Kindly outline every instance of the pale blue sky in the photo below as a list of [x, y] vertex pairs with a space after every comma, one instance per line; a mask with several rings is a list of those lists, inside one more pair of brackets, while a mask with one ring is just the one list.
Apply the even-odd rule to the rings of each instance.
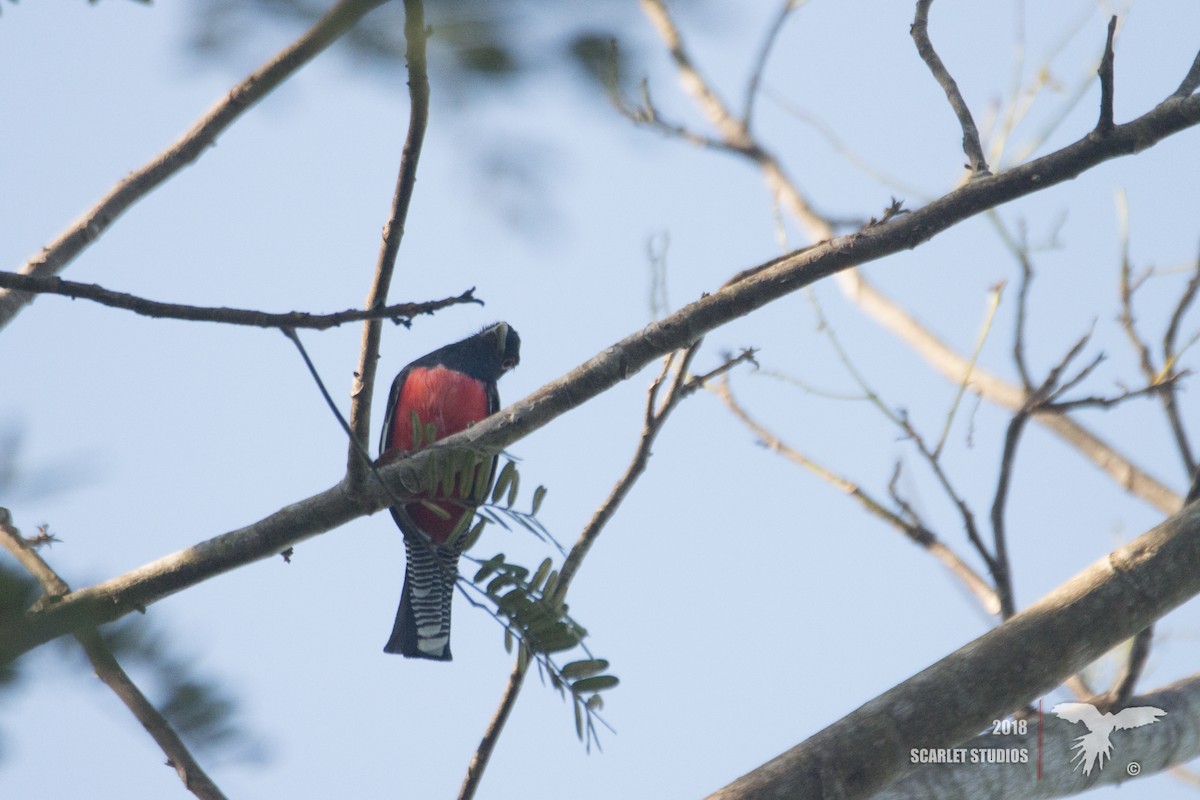
[[[603, 752], [587, 755], [574, 737], [569, 705], [530, 678], [478, 797], [698, 797], [715, 790], [987, 630], [993, 623], [934, 561], [824, 484], [768, 453], [708, 394], [686, 401], [657, 443], [649, 471], [598, 543], [572, 589], [571, 608], [623, 684], [608, 695]], [[669, 299], [674, 309], [779, 251], [770, 201], [747, 164], [636, 130], [566, 72], [452, 105], [438, 73], [431, 75], [434, 111], [391, 299], [433, 299], [475, 286], [486, 307], [459, 307], [384, 333], [379, 392], [407, 361], [500, 318], [522, 333], [522, 365], [499, 385], [504, 402], [520, 398], [648, 322], [646, 239], [668, 232]], [[84, 483], [56, 495], [0, 497], [26, 533], [45, 522], [64, 540], [45, 555], [78, 588], [252, 521], [339, 480], [345, 441], [288, 341], [276, 332], [147, 319], [80, 301], [43, 297], [0, 334], [0, 420], [24, 429], [28, 471], [82, 463]], [[452, 664], [418, 663], [383, 654], [404, 568], [401, 538], [385, 513], [303, 543], [289, 566], [272, 559], [207, 582], [149, 608], [148, 619], [241, 702], [244, 721], [271, 753], [265, 764], [200, 757], [230, 797], [453, 797], [511, 668], [497, 623], [458, 600]], [[359, 305], [366, 292], [408, 117], [403, 75], [365, 70], [334, 48], [238, 122], [199, 161], [130, 211], [63, 275], [161, 300], [268, 309], [330, 311]], [[14, 269], [121, 178], [165, 147], [248, 69], [287, 41], [278, 31], [246, 39], [247, 64], [212, 64], [187, 53], [187, 11], [117, 2], [5, 5], [0, 24], [0, 100], [7, 142], [0, 152], [0, 264]], [[819, 204], [833, 216], [878, 216], [894, 194], [916, 207], [922, 198], [866, 178], [772, 97], [817, 115], [872, 164], [934, 196], [954, 184], [963, 160], [958, 125], [908, 37], [911, 5], [813, 0], [786, 27], [768, 71], [756, 129]], [[1111, 355], [1088, 388], [1101, 394], [1140, 380], [1115, 318], [1118, 245], [1114, 191], [1128, 191], [1135, 263], [1179, 272], [1196, 258], [1200, 134], [1193, 131], [1000, 210], [1010, 226], [1024, 219], [1035, 242], [1058, 230], [1059, 249], [1037, 253], [1031, 363], [1041, 374], [1095, 321], [1093, 352]], [[0, 797], [183, 797], [156, 747], [113, 696], [57, 647], [29, 656], [23, 690], [0, 700]], [[1022, 607], [1161, 518], [1036, 427], [1021, 447], [1009, 521], [1018, 602]], [[735, 377], [740, 398], [783, 437], [881, 495], [897, 458], [905, 459], [908, 492], [947, 542], [968, 554], [960, 522], [895, 430], [864, 403], [829, 400], [745, 371]], [[649, 370], [516, 445], [525, 484], [547, 484], [543, 523], [570, 543], [630, 459], [639, 430]], [[988, 223], [978, 218], [917, 249], [872, 265], [869, 274], [960, 350], [975, 342], [990, 285], [1017, 272]], [[1200, 7], [1143, 3], [1132, 10], [1117, 46], [1117, 121], [1141, 114], [1175, 89], [1199, 46]], [[1012, 84], [1015, 18], [1008, 3], [934, 5], [932, 37], [982, 123]], [[854, 392], [800, 293], [710, 335], [695, 368], [710, 370], [724, 348], [761, 347], [761, 363], [827, 390]], [[955, 393], [921, 361], [857, 314], [829, 283], [815, 293], [871, 383], [934, 438]], [[680, 15], [700, 67], [736, 100], [773, 3], [753, 2], [740, 14]], [[969, 400], [952, 433], [946, 465], [982, 521], [987, 518], [1007, 415]], [[1179, 491], [1187, 485], [1156, 407], [1147, 402], [1079, 416]], [[1200, 621], [1192, 604], [1163, 622], [1144, 689], [1193, 673], [1200, 662]], [[361, 332], [351, 326], [303, 337], [335, 397], [345, 400]], [[655, 102], [674, 118], [700, 124], [632, 4], [633, 42], [644, 54]], [[1026, 77], [1090, 3], [1027, 11]], [[1053, 77], [1072, 90], [1102, 46], [1106, 16], [1095, 13], [1051, 66]], [[503, 149], [536, 167], [536, 195], [479, 177], [481, 159]], [[1011, 285], [981, 363], [1010, 379]], [[1156, 340], [1182, 273], [1149, 284], [1141, 317]], [[478, 548], [536, 564], [545, 549], [528, 536], [491, 531]], [[1095, 123], [1096, 86], [1050, 139], [1051, 149], [1079, 137]], [[1041, 95], [1016, 143], [1045, 126], [1062, 95]], [[1193, 794], [1169, 776], [1138, 784], [1158, 798]]]

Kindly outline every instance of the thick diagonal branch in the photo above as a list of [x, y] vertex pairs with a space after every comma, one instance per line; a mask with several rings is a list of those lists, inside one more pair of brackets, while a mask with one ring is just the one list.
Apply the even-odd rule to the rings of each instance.
[[[1200, 123], [1200, 96], [1166, 101], [1140, 118], [1114, 128], [1108, 138], [1089, 137], [1011, 171], [973, 181], [922, 208], [857, 233], [833, 239], [774, 260], [750, 271], [751, 276], [712, 292], [623, 339], [521, 401], [437, 445], [383, 467], [381, 473], [401, 500], [411, 497], [427, 460], [440, 448], [466, 447], [496, 453], [565, 413], [589, 401], [667, 353], [685, 347], [716, 327], [748, 314], [800, 288], [863, 263], [912, 248], [977, 213], [1068, 180], [1109, 159], [1140, 151], [1177, 132]], [[0, 664], [44, 642], [75, 629], [113, 620], [221, 573], [277, 553], [305, 539], [392, 504], [392, 496], [380, 487], [354, 491], [341, 484], [284, 508], [255, 523], [188, 548], [106, 582], [74, 592], [39, 609], [0, 634]]]
[[800, 744], [713, 794], [710, 800], [745, 800], [768, 797], [865, 799], [912, 769], [911, 750], [926, 748], [950, 748], [1045, 693], [1125, 639], [1200, 592], [1200, 509], [1193, 504], [1126, 546], [1106, 556], [1010, 620], [876, 698]]

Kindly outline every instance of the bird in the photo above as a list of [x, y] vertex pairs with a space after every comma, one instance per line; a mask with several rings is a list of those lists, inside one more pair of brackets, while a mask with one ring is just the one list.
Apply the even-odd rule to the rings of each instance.
[[1167, 711], [1151, 706], [1126, 708], [1116, 714], [1109, 712], [1101, 714], [1095, 706], [1087, 703], [1059, 703], [1050, 710], [1059, 717], [1071, 723], [1083, 722], [1090, 732], [1077, 738], [1072, 750], [1078, 750], [1072, 761], [1078, 759], [1085, 775], [1090, 775], [1093, 766], [1098, 763], [1102, 771], [1105, 758], [1111, 758], [1112, 745], [1108, 737], [1113, 730], [1135, 728], [1157, 722], [1159, 717], [1165, 715]]
[[[516, 330], [504, 322], [497, 322], [460, 341], [445, 346], [411, 362], [398, 373], [391, 386], [381, 433], [379, 464], [385, 464], [471, 426], [499, 410], [498, 379], [520, 362], [520, 338]], [[464, 516], [475, 513], [471, 498], [461, 496], [474, 482], [475, 476], [460, 475], [451, 488], [433, 496], [428, 490], [414, 501], [392, 506], [389, 511], [405, 538], [406, 566], [403, 587], [392, 633], [383, 650], [387, 653], [439, 661], [451, 661], [450, 639], [451, 609], [461, 545], [448, 539]], [[491, 474], [495, 473], [496, 457], [491, 458]]]

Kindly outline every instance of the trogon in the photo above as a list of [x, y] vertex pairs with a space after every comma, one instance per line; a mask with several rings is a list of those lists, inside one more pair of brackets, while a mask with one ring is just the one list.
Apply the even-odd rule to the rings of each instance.
[[[391, 387], [381, 435], [379, 463], [387, 463], [480, 421], [499, 410], [498, 378], [519, 363], [520, 337], [509, 324], [500, 321], [461, 341], [445, 346], [414, 361], [399, 371]], [[464, 515], [475, 512], [469, 498], [462, 497], [461, 483], [469, 487], [473, 480], [460, 475], [448, 493], [444, 487], [438, 496], [427, 493], [413, 501], [391, 507], [391, 514], [404, 535], [407, 560], [403, 588], [392, 634], [383, 651], [415, 658], [450, 661], [451, 609], [461, 549], [448, 539]], [[492, 457], [492, 474], [497, 461]]]

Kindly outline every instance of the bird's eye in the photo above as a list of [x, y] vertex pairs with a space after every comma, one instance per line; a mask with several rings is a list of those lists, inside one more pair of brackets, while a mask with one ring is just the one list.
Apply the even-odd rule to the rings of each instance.
[[517, 363], [515, 359], [511, 358], [506, 358], [501, 361], [500, 366], [502, 371], [506, 371], [513, 368]]

